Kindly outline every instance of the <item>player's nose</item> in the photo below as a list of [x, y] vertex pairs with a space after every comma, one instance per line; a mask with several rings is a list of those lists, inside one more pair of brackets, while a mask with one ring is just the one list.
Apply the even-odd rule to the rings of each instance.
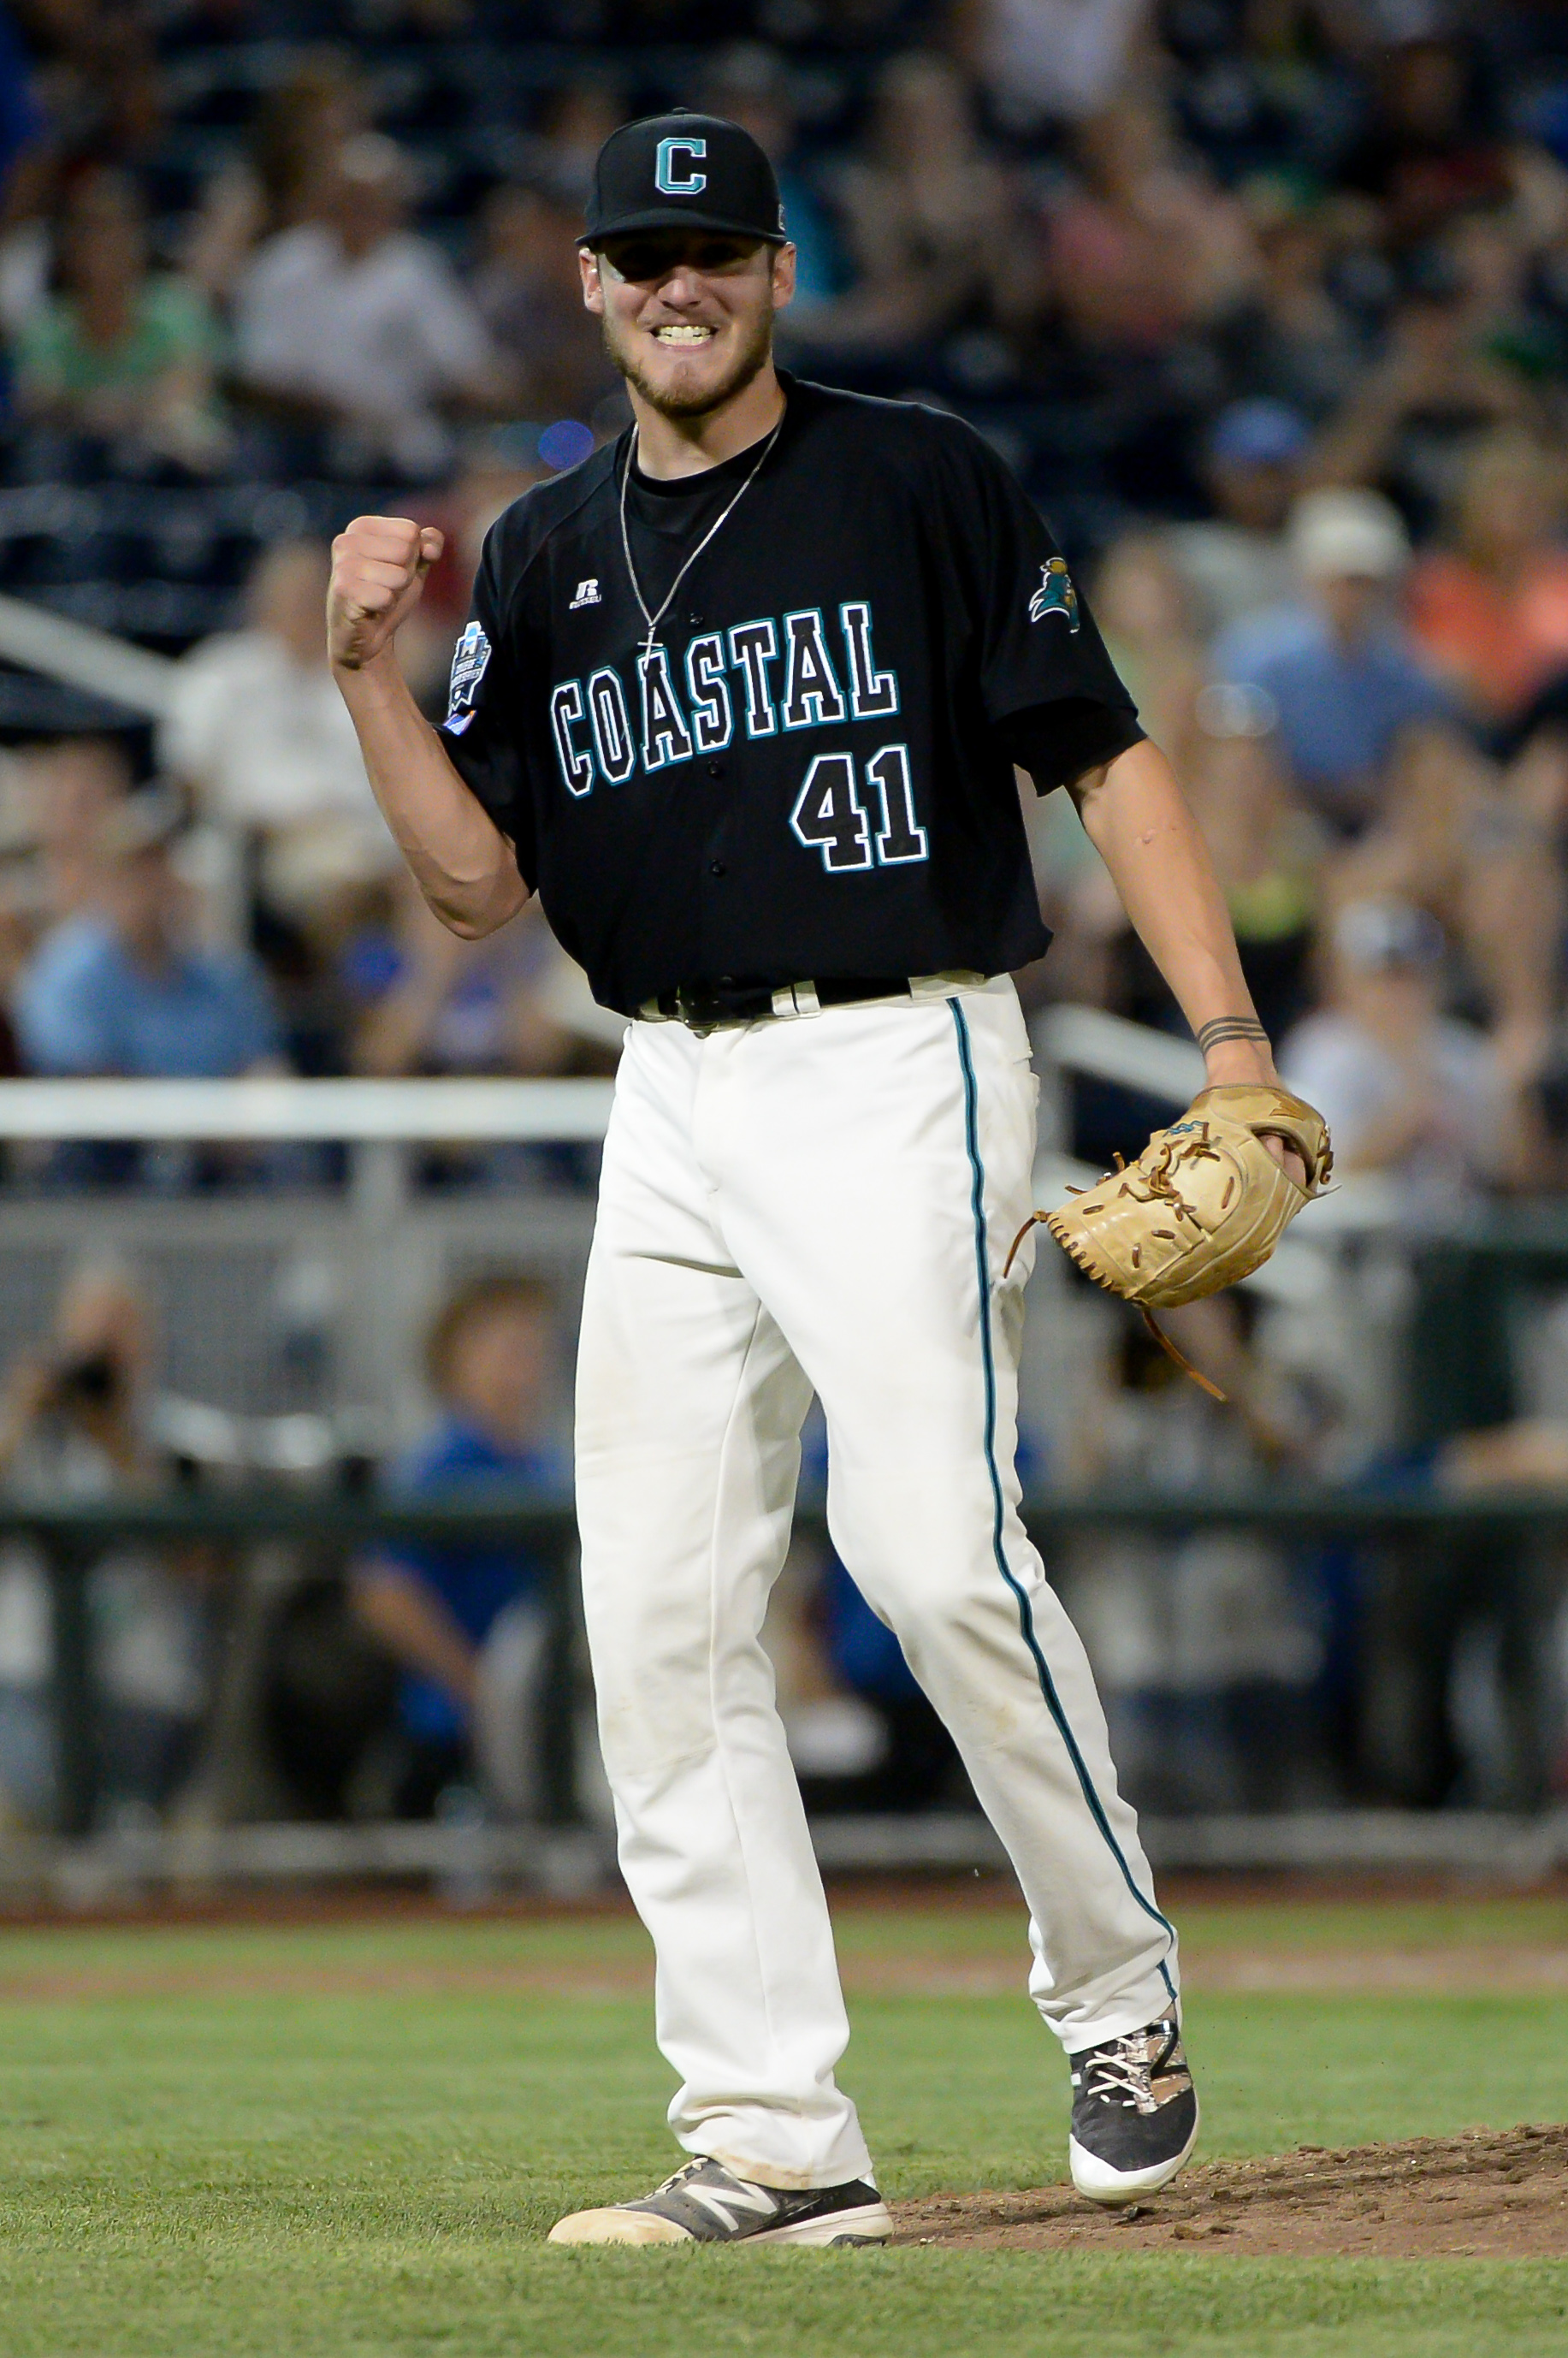
[[687, 265], [680, 265], [676, 267], [658, 287], [659, 299], [665, 304], [676, 308], [687, 309], [701, 302], [706, 291], [700, 276]]

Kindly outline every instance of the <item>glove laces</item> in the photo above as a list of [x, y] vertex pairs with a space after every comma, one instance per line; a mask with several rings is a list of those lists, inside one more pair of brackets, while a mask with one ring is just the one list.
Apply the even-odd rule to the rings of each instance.
[[[1139, 1201], [1169, 1205], [1173, 1219], [1189, 1219], [1201, 1235], [1202, 1219], [1176, 1185], [1175, 1173], [1181, 1163], [1222, 1159], [1219, 1150], [1211, 1143], [1207, 1123], [1200, 1121], [1192, 1134], [1176, 1141], [1167, 1134], [1152, 1158], [1130, 1166], [1119, 1152], [1114, 1156], [1116, 1170], [1123, 1175], [1119, 1193]], [[1145, 1304], [1137, 1305], [1147, 1331], [1174, 1364], [1214, 1400], [1225, 1404], [1228, 1396], [1186, 1357]], [[1001, 1275], [1004, 1282], [1024, 1238], [1034, 1224], [1044, 1224], [1049, 1216], [1036, 1209], [1022, 1225], [1010, 1248]], [[1178, 1230], [1153, 1229], [1152, 1235], [1173, 1242], [1178, 1241]], [[1228, 1206], [1229, 1186], [1221, 1209]]]
[[1199, 1124], [1197, 1133], [1176, 1141], [1167, 1134], [1151, 1162], [1129, 1166], [1119, 1152], [1115, 1156], [1116, 1167], [1123, 1175], [1119, 1194], [1132, 1196], [1135, 1200], [1168, 1204], [1176, 1218], [1186, 1217], [1201, 1228], [1198, 1215], [1181, 1193], [1175, 1182], [1176, 1170], [1184, 1162], [1222, 1159], [1218, 1150], [1210, 1142], [1207, 1122]]

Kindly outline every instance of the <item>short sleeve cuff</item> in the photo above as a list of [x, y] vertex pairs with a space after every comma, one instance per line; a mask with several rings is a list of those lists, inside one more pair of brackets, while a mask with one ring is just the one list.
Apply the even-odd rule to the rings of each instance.
[[1038, 794], [1043, 795], [1112, 761], [1146, 737], [1131, 706], [1109, 705], [1087, 698], [1067, 698], [1027, 708], [1009, 717], [1000, 730], [1012, 760], [1030, 773]]

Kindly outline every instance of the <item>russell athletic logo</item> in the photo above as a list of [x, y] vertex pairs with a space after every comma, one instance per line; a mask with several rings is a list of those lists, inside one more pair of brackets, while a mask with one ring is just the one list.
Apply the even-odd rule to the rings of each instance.
[[660, 193], [670, 196], [697, 195], [707, 189], [708, 174], [691, 169], [692, 165], [707, 158], [708, 144], [704, 137], [673, 136], [661, 139], [656, 147], [655, 185]]
[[1028, 610], [1030, 622], [1038, 622], [1049, 613], [1059, 612], [1066, 617], [1070, 633], [1077, 634], [1079, 623], [1077, 598], [1065, 560], [1059, 556], [1055, 556], [1042, 566], [1042, 582], [1031, 598]]
[[568, 611], [574, 611], [586, 607], [595, 606], [602, 602], [598, 578], [589, 578], [579, 581], [568, 606]]

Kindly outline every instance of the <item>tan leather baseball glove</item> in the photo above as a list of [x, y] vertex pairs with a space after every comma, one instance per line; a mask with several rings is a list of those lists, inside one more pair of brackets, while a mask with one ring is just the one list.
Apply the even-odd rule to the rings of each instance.
[[[1079, 1266], [1098, 1283], [1144, 1310], [1174, 1307], [1211, 1294], [1256, 1271], [1271, 1254], [1288, 1223], [1326, 1184], [1333, 1167], [1326, 1123], [1312, 1107], [1274, 1085], [1221, 1084], [1204, 1089], [1178, 1122], [1154, 1134], [1141, 1155], [1054, 1212], [1035, 1215]], [[1287, 1175], [1263, 1141], [1269, 1132], [1284, 1140], [1301, 1155], [1307, 1175], [1304, 1190]], [[1150, 1317], [1149, 1324], [1164, 1347], [1180, 1356]]]

